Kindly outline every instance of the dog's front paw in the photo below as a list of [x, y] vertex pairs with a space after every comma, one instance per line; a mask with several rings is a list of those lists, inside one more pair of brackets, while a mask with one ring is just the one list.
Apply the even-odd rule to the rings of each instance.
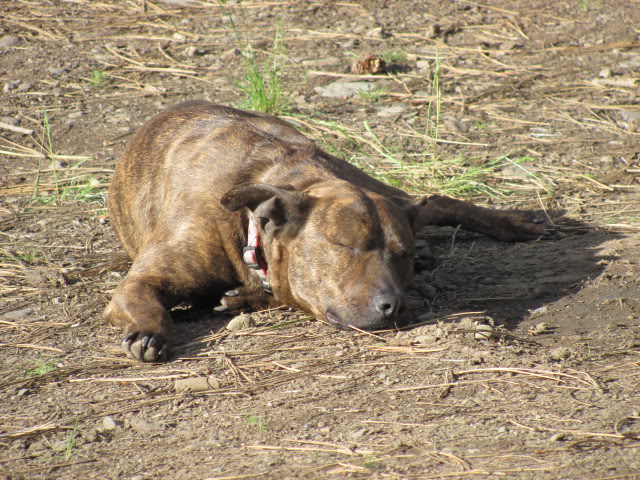
[[122, 347], [128, 357], [144, 362], [162, 362], [167, 361], [169, 352], [169, 345], [164, 337], [160, 334], [149, 332], [132, 332], [125, 337], [122, 343]]
[[545, 223], [545, 219], [532, 212], [500, 212], [500, 218], [495, 223], [495, 231], [491, 235], [500, 240], [509, 242], [530, 241], [548, 237], [550, 234]]

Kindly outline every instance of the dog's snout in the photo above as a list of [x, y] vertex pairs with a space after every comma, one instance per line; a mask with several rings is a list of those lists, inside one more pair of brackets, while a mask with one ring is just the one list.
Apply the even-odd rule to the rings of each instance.
[[386, 320], [392, 319], [399, 315], [404, 309], [404, 301], [403, 296], [388, 292], [383, 292], [378, 294], [374, 298], [374, 305], [377, 312]]

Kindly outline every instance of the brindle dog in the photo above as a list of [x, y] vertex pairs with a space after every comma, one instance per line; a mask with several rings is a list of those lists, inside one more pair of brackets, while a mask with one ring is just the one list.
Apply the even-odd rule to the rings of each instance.
[[129, 356], [143, 361], [166, 361], [172, 337], [173, 322], [168, 311], [180, 302], [209, 303], [221, 302], [231, 309], [254, 309], [283, 305], [298, 307], [336, 326], [375, 329], [394, 325], [405, 309], [404, 289], [412, 276], [416, 232], [426, 225], [455, 225], [505, 241], [535, 240], [544, 234], [544, 227], [522, 212], [496, 211], [438, 195], [416, 198], [372, 178], [350, 164], [327, 153], [287, 123], [272, 116], [196, 101], [179, 104], [152, 119], [134, 135], [116, 169], [108, 196], [111, 221], [119, 239], [133, 261], [132, 268], [116, 290], [104, 314], [108, 321], [126, 331], [123, 347]]

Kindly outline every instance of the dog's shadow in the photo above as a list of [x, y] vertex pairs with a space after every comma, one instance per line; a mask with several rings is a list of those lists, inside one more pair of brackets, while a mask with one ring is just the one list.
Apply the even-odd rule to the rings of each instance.
[[599, 249], [606, 242], [623, 237], [623, 234], [597, 231], [580, 221], [561, 221], [555, 225], [555, 230], [550, 239], [520, 243], [502, 243], [483, 236], [450, 229], [427, 228], [420, 233], [419, 238], [427, 239], [436, 260], [436, 267], [432, 270], [419, 273], [416, 278], [432, 283], [438, 295], [426, 307], [434, 312], [434, 320], [452, 313], [483, 312], [509, 329], [515, 328], [533, 312], [539, 311], [542, 307], [578, 291], [587, 282], [599, 276], [613, 256], [598, 255]]
[[[411, 310], [407, 321], [416, 323], [422, 314], [432, 312], [431, 321], [454, 317], [458, 318], [464, 313], [488, 315], [506, 328], [514, 329], [533, 312], [579, 290], [586, 282], [599, 276], [614, 257], [598, 254], [599, 249], [605, 242], [621, 238], [622, 234], [594, 230], [587, 225], [576, 221], [565, 221], [556, 225], [556, 230], [550, 239], [519, 243], [503, 243], [482, 235], [449, 228], [429, 227], [420, 232], [418, 240], [426, 240], [435, 256], [435, 268], [416, 273], [409, 292], [415, 301], [415, 285], [419, 282], [432, 284], [435, 298], [424, 299], [422, 306]], [[201, 309], [177, 308], [170, 313], [176, 322], [176, 346], [179, 355], [193, 356], [201, 351], [206, 339], [221, 331], [236, 312], [222, 314], [214, 311], [212, 305]]]

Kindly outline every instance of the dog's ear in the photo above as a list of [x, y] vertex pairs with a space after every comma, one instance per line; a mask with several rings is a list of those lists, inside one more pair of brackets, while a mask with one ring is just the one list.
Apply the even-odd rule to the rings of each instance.
[[416, 199], [399, 196], [394, 196], [390, 199], [404, 211], [407, 216], [410, 225], [414, 233], [417, 233], [420, 229], [426, 225], [421, 218], [421, 212], [427, 201], [427, 197], [420, 197]]
[[244, 208], [251, 210], [262, 231], [272, 235], [279, 235], [285, 232], [293, 233], [301, 227], [305, 217], [311, 201], [309, 196], [296, 190], [289, 185], [278, 186], [266, 184], [243, 184], [233, 188], [225, 193], [220, 201], [221, 206], [227, 210], [234, 212]]

